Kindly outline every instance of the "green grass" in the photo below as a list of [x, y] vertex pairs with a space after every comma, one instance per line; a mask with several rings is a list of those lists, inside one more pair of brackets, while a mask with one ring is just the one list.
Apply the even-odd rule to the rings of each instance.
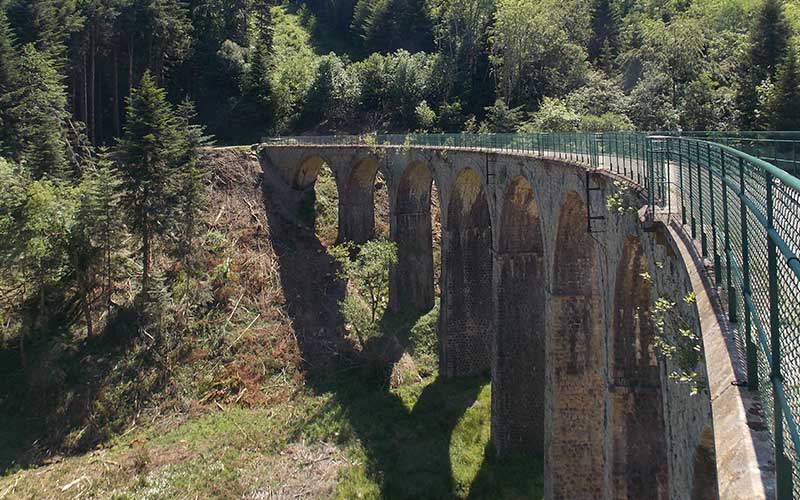
[[[79, 400], [74, 389], [52, 399], [47, 414], [89, 407], [102, 434], [96, 440], [81, 439], [85, 426], [80, 413], [58, 425], [42, 419], [37, 427], [14, 411], [0, 412], [0, 475], [0, 499], [139, 499], [285, 497], [304, 491], [310, 498], [465, 499], [542, 498], [542, 460], [534, 459], [496, 460], [490, 444], [491, 390], [487, 375], [447, 380], [437, 377], [438, 307], [426, 314], [386, 314], [380, 324], [381, 335], [366, 342], [362, 352], [341, 351], [330, 365], [300, 376], [292, 358], [274, 356], [282, 344], [270, 345], [270, 339], [282, 340], [281, 328], [290, 329], [277, 318], [265, 319], [258, 332], [239, 339], [256, 306], [244, 302], [237, 317], [226, 311], [207, 316], [211, 326], [174, 339], [186, 339], [186, 354], [207, 353], [191, 359], [176, 356], [166, 387], [158, 375], [160, 365], [147, 362], [150, 351], [138, 343], [124, 342], [113, 336], [102, 336], [59, 356], [51, 371], [63, 375], [68, 387], [84, 389], [90, 379], [96, 382], [97, 392]], [[306, 209], [318, 232], [334, 231], [325, 240], [336, 239], [337, 204], [335, 180], [325, 168], [317, 181], [316, 196]], [[82, 444], [61, 449], [70, 455], [49, 459], [42, 449], [30, 460], [22, 460], [30, 444], [55, 433], [62, 441]], [[262, 375], [246, 395], [230, 368], [235, 360], [245, 376], [254, 371]], [[0, 404], [26, 393], [24, 386], [7, 377], [2, 388], [18, 387], [0, 396]], [[300, 302], [306, 307], [291, 318], [303, 326], [303, 319], [321, 314], [320, 304]], [[295, 248], [313, 259], [318, 255], [317, 246], [303, 247], [301, 241]], [[132, 404], [138, 390], [154, 396], [139, 406]], [[0, 351], [0, 361], [15, 354]], [[264, 397], [247, 400], [255, 391]], [[247, 281], [241, 282], [242, 288], [255, 288]]]
[[487, 377], [471, 377], [447, 380], [430, 376], [421, 382], [389, 390], [366, 383], [358, 374], [341, 376], [323, 383], [334, 395], [330, 405], [304, 428], [303, 433], [308, 439], [336, 439], [346, 447], [355, 464], [340, 472], [337, 498], [542, 498], [542, 461], [537, 459], [518, 459], [502, 462], [496, 460], [489, 444], [491, 392]]
[[327, 244], [331, 244], [336, 241], [338, 230], [338, 206], [339, 198], [335, 179], [329, 167], [323, 165], [315, 182], [314, 188], [301, 206], [298, 216], [303, 223], [314, 228], [321, 241]]
[[[335, 487], [328, 493], [339, 499], [362, 498], [481, 498], [542, 498], [542, 460], [519, 459], [502, 462], [496, 460], [489, 445], [491, 388], [486, 377], [471, 377], [447, 380], [433, 377], [391, 390], [364, 379], [356, 370], [318, 381], [309, 381], [311, 386], [291, 400], [268, 408], [253, 409], [230, 407], [188, 421], [165, 433], [156, 426], [113, 440], [100, 456], [87, 455], [68, 459], [37, 471], [28, 471], [0, 479], [0, 492], [14, 484], [18, 498], [72, 498], [60, 492], [60, 487], [84, 475], [93, 479], [83, 497], [124, 499], [237, 498], [280, 484], [290, 476], [304, 473], [285, 464], [286, 449], [299, 445], [316, 450], [325, 444], [334, 447], [340, 464], [335, 472]], [[107, 466], [121, 463], [121, 468]]]

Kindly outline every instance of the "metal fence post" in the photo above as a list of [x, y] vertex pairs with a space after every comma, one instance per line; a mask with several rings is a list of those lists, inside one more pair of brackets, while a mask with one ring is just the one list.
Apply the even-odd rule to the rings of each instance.
[[708, 178], [710, 195], [711, 213], [712, 247], [712, 251], [714, 259], [715, 282], [718, 287], [721, 283], [721, 258], [718, 249], [716, 219], [716, 211], [714, 189], [714, 185], [713, 168], [711, 160], [711, 145], [707, 143], [708, 173]]
[[655, 203], [654, 174], [653, 145], [653, 139], [648, 136], [646, 144], [646, 150], [645, 154], [647, 161], [647, 172], [645, 182], [645, 187], [647, 190], [649, 209], [653, 219], [655, 215]]
[[727, 175], [724, 150], [720, 147], [720, 157], [722, 184], [723, 216], [724, 249], [726, 265], [726, 275], [725, 282], [727, 286], [728, 296], [728, 318], [731, 323], [737, 323], [737, 305], [734, 287], [732, 281], [730, 234], [729, 209], [728, 206], [728, 194]]
[[698, 193], [698, 204], [700, 220], [701, 253], [702, 257], [708, 257], [708, 245], [705, 227], [703, 193], [702, 168], [702, 161], [700, 155], [700, 145], [698, 141], [696, 145], [697, 167]]
[[769, 234], [773, 228], [774, 222], [773, 175], [765, 171], [767, 216], [768, 281], [769, 294], [770, 348], [772, 356], [772, 362], [770, 373], [773, 389], [774, 432], [777, 485], [777, 499], [792, 499], [792, 477], [791, 464], [785, 454], [785, 448], [783, 426], [783, 408], [777, 390], [775, 390], [776, 382], [784, 382], [781, 370], [780, 319], [777, 261], [777, 245]]
[[684, 175], [683, 172], [683, 164], [682, 143], [680, 139], [678, 139], [678, 160], [679, 176], [680, 188], [681, 210], [681, 216], [682, 226], [685, 226], [687, 223], [687, 215], [685, 203]]
[[688, 142], [687, 145], [687, 152], [688, 172], [687, 172], [689, 184], [689, 193], [690, 215], [690, 227], [692, 240], [696, 240], [697, 236], [697, 227], [695, 214], [694, 187], [693, 189], [694, 178], [692, 170], [692, 143]]
[[746, 185], [744, 179], [744, 163], [742, 158], [740, 157], [738, 162], [740, 189], [739, 195], [740, 199], [740, 218], [742, 254], [742, 270], [743, 278], [742, 293], [745, 300], [744, 314], [745, 324], [745, 338], [748, 379], [748, 388], [753, 391], [758, 390], [759, 383], [756, 346], [753, 341], [752, 334], [752, 321], [750, 308], [747, 304], [747, 299], [752, 300], [750, 282], [749, 244], [747, 208], [745, 201], [746, 193]]

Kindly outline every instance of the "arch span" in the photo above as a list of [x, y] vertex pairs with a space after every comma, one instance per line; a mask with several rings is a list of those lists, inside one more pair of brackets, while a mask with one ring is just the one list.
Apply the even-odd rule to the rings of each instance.
[[547, 450], [550, 475], [549, 485], [553, 490], [552, 499], [603, 498], [604, 456], [604, 403], [606, 384], [603, 376], [604, 362], [604, 339], [605, 325], [602, 296], [598, 284], [599, 277], [596, 242], [586, 230], [586, 206], [578, 194], [572, 190], [566, 194], [560, 209], [553, 271], [548, 358], [553, 402], [548, 409], [552, 412], [550, 445]]
[[434, 272], [431, 211], [431, 197], [433, 177], [429, 168], [421, 162], [414, 162], [407, 167], [400, 180], [396, 193], [395, 212], [392, 231], [392, 236], [397, 245], [398, 253], [398, 261], [393, 271], [393, 285], [390, 289], [390, 301], [394, 310], [409, 308], [419, 311], [427, 311], [434, 306]]
[[499, 228], [499, 248], [496, 257], [496, 287], [497, 335], [493, 359], [492, 382], [492, 431], [494, 444], [499, 455], [521, 455], [542, 456], [544, 449], [545, 351], [545, 291], [544, 252], [539, 209], [531, 184], [523, 177], [516, 177], [506, 190]]
[[453, 186], [447, 209], [445, 237], [443, 242], [442, 311], [440, 318], [440, 370], [446, 376], [455, 376], [480, 372], [490, 367], [490, 347], [493, 340], [493, 302], [491, 297], [492, 281], [492, 229], [487, 196], [481, 178], [475, 170], [467, 168], [460, 171]]
[[375, 221], [375, 209], [374, 204], [375, 182], [379, 167], [377, 161], [371, 158], [367, 158], [358, 161], [351, 171], [346, 184], [343, 195], [340, 199], [340, 210], [339, 229], [340, 239], [350, 241], [359, 244], [364, 243], [374, 235]]
[[622, 257], [617, 269], [614, 299], [614, 319], [610, 337], [612, 345], [611, 375], [612, 482], [614, 493], [612, 498], [621, 499], [646, 498], [656, 500], [669, 499], [668, 464], [663, 408], [663, 398], [659, 362], [653, 350], [655, 331], [649, 316], [651, 304], [651, 282], [645, 277], [649, 267], [639, 238], [630, 235], [625, 242]]
[[312, 155], [306, 157], [302, 160], [292, 176], [292, 182], [291, 184], [294, 189], [304, 190], [312, 186], [315, 182], [321, 169], [326, 163], [324, 159], [318, 155]]

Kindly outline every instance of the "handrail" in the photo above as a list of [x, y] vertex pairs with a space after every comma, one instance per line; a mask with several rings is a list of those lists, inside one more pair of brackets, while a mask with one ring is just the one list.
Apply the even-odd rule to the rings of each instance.
[[[800, 260], [800, 179], [764, 159], [707, 138], [714, 133], [690, 133], [682, 136], [668, 133], [613, 132], [605, 133], [471, 134], [430, 134], [282, 137], [265, 141], [277, 145], [426, 147], [492, 150], [571, 161], [593, 169], [608, 170], [643, 188], [647, 196], [649, 215], [653, 217], [657, 208], [671, 215], [678, 212], [682, 229], [695, 244], [703, 257], [713, 258], [716, 285], [727, 292], [728, 315], [746, 349], [748, 388], [759, 392], [766, 422], [774, 443], [778, 499], [800, 497], [800, 433], [797, 426], [800, 410]], [[750, 140], [755, 133], [742, 133], [735, 140]], [[793, 165], [800, 164], [797, 159], [774, 159]]]

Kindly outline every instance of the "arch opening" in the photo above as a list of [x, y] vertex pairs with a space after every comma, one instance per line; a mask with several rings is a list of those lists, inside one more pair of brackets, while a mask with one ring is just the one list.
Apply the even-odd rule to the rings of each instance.
[[659, 362], [653, 349], [656, 332], [649, 316], [651, 301], [651, 282], [644, 278], [649, 269], [639, 238], [632, 236], [626, 240], [622, 257], [617, 269], [614, 302], [614, 320], [612, 330], [611, 397], [612, 459], [612, 481], [615, 499], [639, 498], [668, 499], [669, 495], [666, 437], [663, 409], [663, 397]]
[[499, 249], [496, 259], [499, 281], [497, 285], [497, 336], [492, 369], [493, 441], [499, 455], [505, 456], [516, 455], [541, 456], [544, 450], [545, 368], [545, 290], [544, 253], [539, 208], [534, 196], [531, 184], [522, 176], [512, 181], [505, 194], [499, 230]]
[[305, 223], [314, 228], [316, 235], [323, 244], [330, 245], [336, 242], [340, 234], [339, 227], [339, 211], [340, 199], [335, 172], [321, 156], [311, 156], [304, 160], [296, 171], [292, 183], [294, 189], [302, 192], [299, 203], [298, 215], [301, 220]]
[[[340, 200], [340, 239], [350, 241], [360, 245], [375, 235], [375, 189], [378, 178], [378, 163], [373, 159], [362, 159], [353, 167], [344, 190], [344, 194]], [[381, 178], [381, 187], [385, 186]]]
[[442, 303], [440, 320], [441, 326], [440, 370], [446, 376], [457, 376], [481, 372], [490, 368], [490, 347], [493, 340], [492, 261], [492, 240], [491, 223], [487, 196], [480, 177], [474, 169], [464, 169], [458, 176], [454, 184], [447, 210], [447, 221], [443, 244]]
[[393, 238], [397, 245], [398, 253], [398, 262], [393, 270], [394, 276], [391, 301], [393, 310], [413, 309], [420, 312], [429, 311], [435, 304], [435, 285], [432, 208], [433, 175], [426, 165], [416, 162], [407, 167], [400, 180], [397, 190]]
[[586, 230], [586, 206], [578, 194], [572, 190], [566, 196], [560, 211], [555, 249], [551, 303], [551, 316], [547, 358], [550, 362], [547, 369], [552, 393], [552, 403], [547, 409], [552, 412], [547, 460], [550, 477], [545, 480], [553, 490], [552, 498], [599, 498], [603, 497], [605, 396], [606, 384], [603, 374], [605, 363], [604, 337], [605, 325], [602, 297], [599, 291], [596, 242]]

